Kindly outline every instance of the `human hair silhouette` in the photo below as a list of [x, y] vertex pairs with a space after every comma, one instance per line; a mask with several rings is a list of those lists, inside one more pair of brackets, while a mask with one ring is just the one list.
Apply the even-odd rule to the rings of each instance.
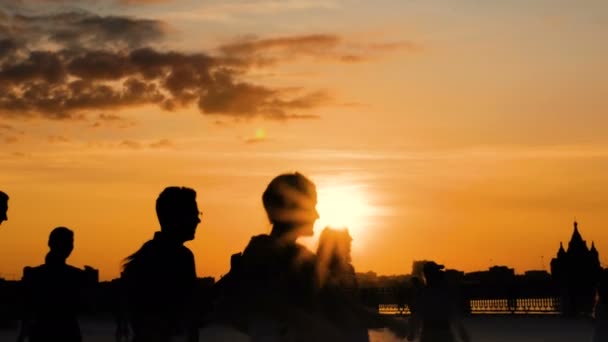
[[[458, 337], [461, 340], [465, 342], [470, 341], [470, 336], [460, 320], [460, 313], [458, 307], [458, 302], [448, 285], [443, 265], [438, 264], [432, 261], [426, 261], [423, 266], [423, 272], [425, 283], [424, 287], [420, 288], [420, 282], [416, 286], [414, 302], [411, 307], [410, 326], [410, 333], [407, 340], [414, 340], [420, 329], [420, 342], [444, 342], [456, 341]], [[457, 334], [456, 338], [452, 332], [452, 328], [456, 328]]]
[[[166, 342], [177, 336], [184, 336], [190, 341], [198, 341], [198, 320], [194, 303], [196, 284], [197, 280], [194, 257], [191, 251], [183, 244], [187, 241], [194, 239], [197, 227], [201, 220], [194, 189], [185, 187], [167, 187], [161, 192], [156, 201], [156, 211], [160, 227], [159, 231], [137, 251], [125, 259], [121, 280], [123, 291], [125, 311], [124, 317], [128, 321], [133, 333], [133, 342]], [[125, 332], [120, 323], [118, 332]]]
[[608, 269], [603, 269], [597, 288], [596, 304], [594, 311], [594, 325], [593, 342], [603, 342], [608, 341]]
[[364, 306], [360, 300], [355, 270], [351, 262], [351, 252], [352, 238], [347, 229], [335, 229], [327, 226], [320, 234], [317, 252], [317, 278], [319, 289], [320, 315], [326, 317], [340, 331], [340, 339], [346, 341], [358, 341], [365, 342], [369, 341], [368, 329], [388, 328], [399, 337], [405, 337], [407, 333], [407, 322], [389, 317], [380, 315], [378, 311]]
[[317, 271], [317, 275], [320, 288], [327, 285], [336, 286], [347, 288], [356, 288], [357, 286], [354, 268], [351, 263], [351, 246], [352, 238], [347, 229], [336, 229], [327, 226], [320, 234], [318, 246], [316, 254], [318, 258]]
[[66, 227], [57, 227], [51, 231], [48, 241], [49, 251], [46, 256], [44, 264], [36, 267], [25, 267], [22, 282], [24, 297], [24, 316], [17, 341], [23, 341], [27, 338], [31, 342], [49, 342], [53, 341], [78, 342], [82, 340], [79, 324], [77, 317], [82, 301], [82, 292], [89, 285], [85, 272], [80, 269], [66, 264], [66, 260], [70, 255], [74, 246], [74, 232]]
[[268, 185], [262, 196], [262, 201], [269, 220], [272, 225], [272, 230], [271, 235], [285, 239], [294, 241], [301, 236], [309, 236], [313, 235], [314, 222], [320, 217], [316, 209], [317, 199], [316, 187], [313, 182], [300, 173], [296, 172], [292, 173], [282, 174], [274, 178]]
[[7, 216], [8, 208], [8, 203], [9, 197], [5, 192], [1, 191], [0, 192], [0, 225], [1, 225], [3, 221], [7, 221], [8, 219], [8, 214]]

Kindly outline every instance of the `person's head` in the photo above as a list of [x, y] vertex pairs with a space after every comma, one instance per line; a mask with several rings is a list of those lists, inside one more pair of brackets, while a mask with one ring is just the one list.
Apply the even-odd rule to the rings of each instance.
[[343, 280], [348, 280], [350, 270], [352, 269], [351, 260], [351, 245], [352, 239], [347, 229], [337, 229], [326, 227], [320, 234], [317, 252], [318, 262], [317, 267], [319, 286], [323, 287], [329, 282], [340, 282]]
[[333, 262], [350, 263], [351, 261], [351, 248], [352, 238], [349, 233], [348, 229], [338, 229], [327, 227], [320, 233], [317, 255], [321, 258], [330, 258], [336, 261]]
[[57, 227], [51, 231], [48, 241], [48, 247], [50, 248], [50, 252], [47, 256], [47, 262], [51, 259], [58, 261], [64, 262], [70, 255], [73, 249], [74, 245], [74, 235], [73, 231], [68, 228], [64, 227]]
[[156, 201], [156, 211], [162, 232], [174, 239], [181, 242], [189, 241], [194, 239], [197, 226], [201, 222], [200, 215], [196, 200], [196, 192], [192, 189], [184, 187], [167, 187], [161, 192]]
[[444, 278], [444, 271], [443, 273], [444, 266], [431, 261], [424, 263], [423, 269], [424, 277], [428, 286], [433, 286], [441, 282]]
[[299, 236], [312, 236], [314, 224], [319, 217], [316, 207], [317, 203], [317, 197], [316, 188], [313, 182], [300, 173], [296, 172], [294, 173], [282, 174], [274, 178], [269, 184], [263, 194], [262, 201], [268, 217], [273, 226], [273, 234], [283, 235], [290, 234], [297, 238]]
[[0, 223], [1, 225], [3, 221], [7, 221], [8, 219], [7, 213], [8, 209], [8, 204], [9, 196], [5, 193], [1, 191], [0, 192]]

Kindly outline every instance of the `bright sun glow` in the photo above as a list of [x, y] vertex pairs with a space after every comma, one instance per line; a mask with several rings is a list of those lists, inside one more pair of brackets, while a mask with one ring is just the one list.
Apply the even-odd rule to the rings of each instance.
[[366, 237], [366, 231], [370, 226], [373, 216], [377, 210], [370, 202], [369, 196], [361, 185], [333, 182], [327, 182], [326, 186], [322, 184], [318, 185], [318, 202], [317, 207], [320, 217], [315, 226], [315, 236], [318, 236], [325, 226], [329, 226], [336, 228], [348, 228], [350, 234], [353, 238], [353, 249], [361, 248]]

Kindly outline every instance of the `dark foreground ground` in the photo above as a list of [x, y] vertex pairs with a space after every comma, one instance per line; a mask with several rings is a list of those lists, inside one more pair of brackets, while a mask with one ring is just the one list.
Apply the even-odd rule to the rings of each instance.
[[[474, 341], [485, 342], [590, 342], [592, 338], [592, 326], [590, 320], [578, 319], [567, 319], [555, 316], [476, 316], [465, 319], [465, 324], [469, 330]], [[85, 337], [84, 342], [114, 342], [113, 333], [114, 326], [111, 321], [89, 319], [82, 322], [82, 329]], [[206, 328], [201, 330], [201, 341], [209, 342], [214, 341], [248, 341], [248, 337], [221, 327], [216, 326]], [[370, 335], [373, 342], [389, 342], [402, 341], [393, 337], [390, 333], [383, 331], [371, 331]], [[12, 330], [0, 330], [0, 342], [16, 341], [16, 330]]]

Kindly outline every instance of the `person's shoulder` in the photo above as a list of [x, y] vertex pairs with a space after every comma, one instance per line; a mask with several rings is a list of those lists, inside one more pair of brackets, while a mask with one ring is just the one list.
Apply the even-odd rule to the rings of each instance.
[[84, 277], [86, 274], [85, 270], [71, 265], [66, 265], [67, 272], [76, 277]]
[[23, 272], [22, 278], [23, 280], [27, 280], [38, 277], [41, 273], [45, 272], [46, 268], [44, 264], [36, 266], [30, 266], [24, 267]]
[[245, 248], [242, 253], [241, 258], [245, 263], [265, 263], [269, 259], [275, 258], [277, 255], [278, 243], [277, 245], [276, 239], [268, 235], [263, 234], [261, 235], [253, 236]]
[[192, 251], [186, 246], [183, 245], [179, 247], [178, 252], [180, 257], [186, 259], [194, 259], [194, 255]]
[[83, 273], [85, 272], [84, 269], [74, 266], [67, 264], [66, 263], [66, 267], [70, 272], [79, 273]]
[[296, 257], [299, 261], [309, 263], [316, 263], [318, 260], [317, 255], [308, 248], [305, 246], [300, 244], [296, 244], [295, 247], [296, 253]]
[[262, 234], [254, 236], [250, 239], [248, 246], [267, 245], [273, 244], [275, 243], [275, 239], [269, 235], [265, 234]]
[[245, 248], [244, 254], [247, 254], [251, 252], [255, 252], [263, 250], [267, 250], [276, 244], [275, 239], [270, 236], [265, 234], [260, 234], [262, 235], [257, 235], [252, 237], [249, 242]]

